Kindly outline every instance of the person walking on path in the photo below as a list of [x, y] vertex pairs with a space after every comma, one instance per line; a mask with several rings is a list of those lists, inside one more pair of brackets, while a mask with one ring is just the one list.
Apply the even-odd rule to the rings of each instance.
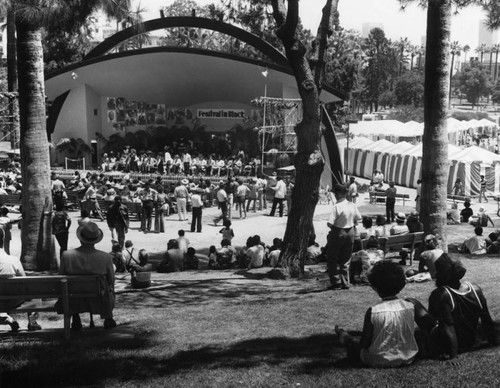
[[250, 190], [246, 184], [245, 186], [243, 179], [239, 179], [238, 182], [238, 186], [236, 190], [236, 194], [235, 198], [236, 206], [239, 211], [239, 215], [240, 219], [242, 218], [246, 218], [247, 214], [247, 212], [245, 206], [246, 199], [250, 192]]
[[62, 253], [67, 250], [69, 234], [69, 229], [71, 225], [72, 221], [67, 212], [63, 210], [64, 205], [61, 203], [56, 203], [56, 210], [53, 214], [51, 222], [52, 228], [52, 234], [54, 235], [60, 246], [60, 256], [62, 256]]
[[103, 233], [96, 223], [89, 222], [77, 228], [76, 234], [82, 245], [75, 249], [68, 250], [64, 252], [61, 259], [60, 272], [61, 275], [103, 275], [99, 277], [102, 288], [102, 295], [90, 298], [73, 298], [70, 302], [70, 311], [72, 315], [72, 322], [71, 326], [72, 330], [82, 330], [82, 324], [78, 313], [91, 311], [94, 314], [100, 314], [102, 319], [104, 319], [104, 329], [110, 329], [116, 327], [116, 323], [113, 318], [113, 311], [115, 304], [115, 295], [114, 290], [115, 274], [112, 257], [109, 253], [95, 249], [94, 245], [101, 241], [103, 237]]
[[179, 181], [177, 186], [174, 190], [174, 195], [176, 199], [178, 215], [179, 217], [179, 221], [187, 221], [187, 201], [189, 197], [189, 193], [186, 187], [187, 184], [189, 184], [189, 179], [183, 179]]
[[191, 232], [195, 232], [195, 225], [196, 227], [196, 232], [201, 233], [202, 229], [202, 215], [203, 203], [202, 198], [200, 194], [201, 189], [194, 189], [191, 197], [192, 209], [192, 213]]
[[331, 285], [329, 289], [349, 289], [348, 263], [352, 253], [354, 238], [354, 227], [362, 218], [355, 204], [346, 200], [347, 190], [346, 186], [338, 183], [333, 190], [337, 201], [333, 208], [327, 224], [330, 229], [327, 239], [326, 253], [327, 257], [327, 267]]
[[392, 222], [394, 222], [395, 218], [395, 202], [396, 198], [397, 190], [393, 181], [392, 181], [390, 182], [389, 183], [389, 188], [387, 188], [385, 193], [386, 195], [386, 217], [387, 221]]
[[274, 195], [272, 207], [269, 216], [274, 217], [277, 205], [278, 207], [279, 205], [279, 216], [282, 217], [283, 215], [283, 202], [285, 198], [286, 192], [286, 185], [283, 180], [282, 176], [278, 176], [277, 179], [276, 185], [270, 188], [274, 190]]
[[225, 221], [226, 220], [227, 220], [228, 197], [226, 192], [224, 188], [225, 186], [223, 182], [222, 181], [219, 185], [219, 189], [216, 194], [218, 205], [218, 207], [221, 211], [221, 215], [215, 217], [213, 221], [215, 226], [221, 220]]
[[128, 231], [129, 223], [129, 219], [128, 210], [127, 206], [123, 205], [121, 196], [116, 196], [114, 199], [114, 204], [109, 207], [106, 217], [108, 226], [112, 234], [112, 239], [114, 239], [114, 231], [116, 231], [117, 240], [122, 250], [124, 247], [125, 239], [125, 235]]
[[483, 174], [479, 177], [481, 178], [480, 183], [480, 187], [479, 200], [480, 204], [482, 202], [482, 198], [484, 198], [485, 202], [489, 202], [486, 196], [486, 193], [487, 183]]

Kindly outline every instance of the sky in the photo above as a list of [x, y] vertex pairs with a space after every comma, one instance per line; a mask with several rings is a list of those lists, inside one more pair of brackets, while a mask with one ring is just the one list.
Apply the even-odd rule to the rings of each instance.
[[[425, 34], [426, 24], [426, 11], [414, 5], [409, 6], [404, 12], [400, 11], [398, 0], [339, 0], [340, 23], [342, 27], [361, 31], [363, 23], [381, 23], [388, 39], [395, 40], [407, 37], [414, 45], [420, 45]], [[457, 41], [462, 45], [468, 44], [473, 49], [478, 46], [479, 23], [484, 17], [483, 11], [476, 7], [469, 7], [453, 17], [451, 41]], [[321, 10], [326, 0], [301, 0], [300, 5], [300, 16], [305, 27], [312, 30], [315, 34], [321, 16]], [[147, 19], [159, 17], [159, 8], [173, 3], [173, 0], [135, 0], [135, 4], [140, 3], [142, 7], [148, 10], [145, 15]], [[218, 0], [196, 0], [197, 4], [204, 5], [212, 3], [218, 4]]]

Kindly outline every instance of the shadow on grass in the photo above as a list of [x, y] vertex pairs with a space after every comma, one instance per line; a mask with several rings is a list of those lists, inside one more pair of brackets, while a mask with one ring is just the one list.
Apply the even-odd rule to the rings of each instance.
[[147, 290], [137, 293], [123, 293], [118, 295], [120, 305], [126, 305], [131, 308], [143, 309], [151, 307], [155, 308], [170, 307], [177, 305], [192, 305], [197, 306], [232, 299], [236, 302], [241, 298], [248, 302], [248, 299], [263, 300], [286, 300], [296, 297], [298, 290], [307, 290], [318, 288], [317, 282], [280, 282], [279, 286], [271, 285], [259, 276], [261, 274], [250, 274], [248, 279], [229, 278], [190, 280], [178, 280], [170, 282], [164, 288], [155, 290]]
[[144, 349], [148, 338], [133, 338], [128, 341], [121, 341], [114, 343], [103, 341], [95, 343], [83, 340], [70, 342], [63, 347], [57, 342], [32, 342], [13, 346], [1, 363], [2, 368], [0, 383], [2, 387], [20, 386], [24, 387], [89, 386], [105, 386], [107, 382], [117, 383], [132, 380], [145, 380], [192, 371], [223, 369], [246, 369], [267, 365], [285, 367], [290, 366], [293, 374], [312, 374], [336, 368], [352, 367], [345, 361], [345, 351], [338, 347], [336, 335], [328, 334], [319, 334], [301, 338], [277, 337], [246, 340], [227, 346], [208, 346], [176, 353], [170, 357], [164, 352]]

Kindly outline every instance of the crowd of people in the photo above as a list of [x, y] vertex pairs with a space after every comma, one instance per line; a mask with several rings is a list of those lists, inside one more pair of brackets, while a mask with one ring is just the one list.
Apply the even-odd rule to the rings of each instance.
[[[484, 333], [489, 345], [497, 344], [493, 322], [487, 307], [486, 300], [479, 285], [468, 282], [461, 282], [466, 270], [460, 261], [451, 259], [449, 255], [439, 248], [439, 239], [433, 235], [427, 235], [418, 249], [419, 270], [435, 280], [437, 288], [430, 294], [428, 310], [415, 298], [401, 299], [397, 297], [407, 282], [407, 277], [414, 276], [417, 271], [410, 269], [406, 274], [401, 264], [406, 265], [404, 254], [400, 264], [384, 258], [384, 252], [379, 248], [384, 237], [423, 230], [416, 211], [407, 218], [404, 213], [397, 213], [394, 223], [387, 223], [383, 215], [378, 217], [374, 227], [372, 218], [362, 217], [353, 200], [349, 186], [338, 184], [334, 189], [336, 200], [327, 224], [330, 229], [326, 245], [327, 270], [330, 280], [330, 290], [348, 290], [351, 282], [369, 283], [382, 299], [381, 303], [369, 308], [365, 314], [362, 336], [352, 336], [340, 327], [335, 328], [341, 346], [346, 346], [349, 360], [373, 367], [393, 367], [411, 364], [417, 357], [438, 357], [445, 360], [455, 357], [460, 352], [476, 348], [480, 342], [480, 336]], [[475, 249], [481, 245], [482, 227], [476, 227], [476, 239], [464, 242], [464, 247]], [[498, 248], [499, 230], [490, 235], [489, 246]], [[367, 240], [364, 248], [359, 242], [360, 238]]]
[[261, 159], [256, 156], [248, 157], [241, 148], [235, 155], [226, 156], [219, 154], [210, 154], [206, 155], [193, 150], [188, 146], [173, 148], [165, 145], [163, 152], [154, 153], [149, 150], [143, 150], [139, 151], [127, 145], [121, 152], [117, 152], [111, 151], [102, 155], [100, 169], [105, 172], [113, 171], [134, 172], [153, 173], [163, 175], [222, 176], [253, 176], [260, 170], [261, 164]]

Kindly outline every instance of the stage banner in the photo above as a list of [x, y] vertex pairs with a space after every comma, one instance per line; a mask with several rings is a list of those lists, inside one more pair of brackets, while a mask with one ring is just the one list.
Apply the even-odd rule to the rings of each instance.
[[245, 109], [197, 109], [197, 118], [200, 119], [245, 119]]

